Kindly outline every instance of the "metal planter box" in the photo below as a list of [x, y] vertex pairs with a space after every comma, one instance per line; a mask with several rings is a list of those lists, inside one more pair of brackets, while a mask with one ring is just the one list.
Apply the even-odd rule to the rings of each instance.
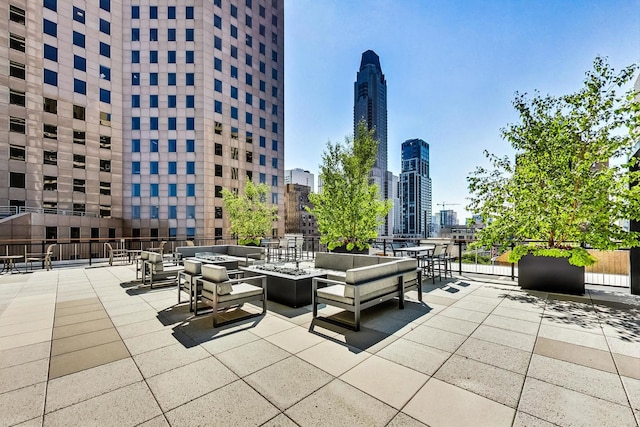
[[518, 262], [518, 284], [522, 289], [526, 289], [559, 293], [576, 294], [583, 295], [585, 290], [584, 281], [584, 276], [585, 268], [570, 265], [567, 258], [560, 258], [540, 256], [535, 256], [529, 253]]

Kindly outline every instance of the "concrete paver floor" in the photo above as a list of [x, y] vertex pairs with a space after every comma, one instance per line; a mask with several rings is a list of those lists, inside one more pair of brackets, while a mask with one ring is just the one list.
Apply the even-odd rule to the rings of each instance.
[[[319, 321], [312, 323], [311, 307], [294, 309], [270, 302], [267, 315], [213, 329], [210, 315], [193, 317], [184, 303], [178, 306], [175, 285], [151, 290], [135, 283], [135, 267], [125, 265], [99, 268], [71, 268], [0, 277], [0, 426], [21, 425], [124, 425], [173, 426], [201, 425], [454, 426], [534, 426], [557, 425], [636, 426], [640, 423], [640, 298], [608, 289], [591, 289], [582, 297], [522, 291], [516, 286], [482, 278], [461, 277], [423, 286], [425, 300], [420, 304], [414, 291], [402, 311], [393, 300], [362, 313], [363, 330], [355, 332]], [[248, 303], [223, 315], [228, 318], [259, 310]], [[348, 319], [351, 314], [323, 305], [320, 313]]]

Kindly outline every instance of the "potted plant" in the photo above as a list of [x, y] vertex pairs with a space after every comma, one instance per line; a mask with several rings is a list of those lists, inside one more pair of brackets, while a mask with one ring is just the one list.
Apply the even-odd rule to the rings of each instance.
[[530, 99], [524, 94], [516, 94], [514, 105], [520, 116], [520, 121], [501, 130], [501, 134], [515, 150], [515, 160], [484, 152], [493, 168], [479, 167], [467, 178], [471, 194], [468, 210], [481, 214], [486, 227], [479, 232], [477, 245], [486, 247], [497, 245], [508, 247], [513, 243], [529, 240], [539, 243], [519, 244], [510, 252], [509, 262], [519, 262], [519, 283], [522, 287], [574, 293], [584, 293], [584, 267], [594, 263], [595, 259], [585, 248], [607, 250], [640, 245], [640, 233], [629, 231], [621, 225], [622, 220], [640, 219], [640, 175], [634, 167], [638, 160], [630, 156], [634, 140], [638, 137], [640, 104], [632, 92], [620, 93], [634, 76], [637, 65], [630, 66], [617, 73], [600, 57], [594, 60], [593, 69], [587, 72], [583, 87], [575, 93], [557, 97], [536, 95]]
[[321, 236], [320, 242], [327, 245], [330, 251], [368, 251], [370, 241], [378, 236], [378, 228], [391, 208], [391, 201], [380, 199], [377, 185], [369, 182], [369, 173], [376, 159], [378, 142], [373, 136], [373, 132], [368, 130], [365, 122], [360, 122], [355, 138], [346, 137], [344, 145], [328, 143], [322, 158], [323, 162], [320, 167], [320, 178], [323, 184], [321, 192], [310, 194], [309, 199], [313, 207], [304, 208], [315, 216]]
[[277, 211], [277, 206], [272, 206], [266, 202], [270, 187], [262, 183], [256, 185], [252, 181], [248, 180], [245, 185], [244, 194], [241, 195], [226, 188], [222, 190], [223, 201], [231, 226], [230, 230], [231, 234], [237, 236], [239, 245], [259, 245], [262, 238], [271, 232], [273, 222], [278, 220]]

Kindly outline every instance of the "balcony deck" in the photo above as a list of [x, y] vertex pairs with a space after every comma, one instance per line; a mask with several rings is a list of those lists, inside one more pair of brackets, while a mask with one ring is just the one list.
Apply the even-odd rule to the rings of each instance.
[[[321, 322], [312, 325], [310, 307], [293, 309], [270, 302], [268, 315], [213, 330], [210, 316], [191, 317], [187, 304], [178, 305], [175, 286], [150, 290], [135, 284], [135, 266], [58, 268], [26, 274], [0, 276], [0, 425], [207, 425], [364, 425], [496, 426], [557, 425], [631, 426], [640, 424], [640, 298], [612, 288], [590, 287], [583, 297], [521, 291], [509, 281], [468, 275], [424, 286], [424, 301], [421, 305], [411, 292], [403, 311], [392, 302], [364, 311], [362, 332], [353, 332]], [[340, 310], [325, 306], [320, 313], [341, 316]], [[246, 303], [241, 310], [258, 310]]]

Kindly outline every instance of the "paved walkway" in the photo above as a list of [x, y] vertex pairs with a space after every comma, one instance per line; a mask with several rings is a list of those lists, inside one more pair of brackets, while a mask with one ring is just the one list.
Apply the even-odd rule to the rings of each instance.
[[[293, 309], [270, 303], [268, 315], [214, 330], [209, 316], [190, 317], [187, 305], [178, 305], [175, 287], [151, 290], [136, 287], [133, 266], [110, 267], [63, 269], [0, 277], [0, 425], [126, 426], [240, 425], [415, 426], [539, 426], [554, 425], [637, 426], [640, 419], [640, 298], [604, 290], [590, 290], [583, 298], [520, 292], [517, 287], [466, 277], [425, 286], [424, 304], [419, 304], [411, 292], [404, 311], [391, 302], [365, 312], [362, 331], [357, 333], [317, 321], [310, 332], [311, 308]], [[340, 311], [326, 306], [320, 313], [340, 317]]]

